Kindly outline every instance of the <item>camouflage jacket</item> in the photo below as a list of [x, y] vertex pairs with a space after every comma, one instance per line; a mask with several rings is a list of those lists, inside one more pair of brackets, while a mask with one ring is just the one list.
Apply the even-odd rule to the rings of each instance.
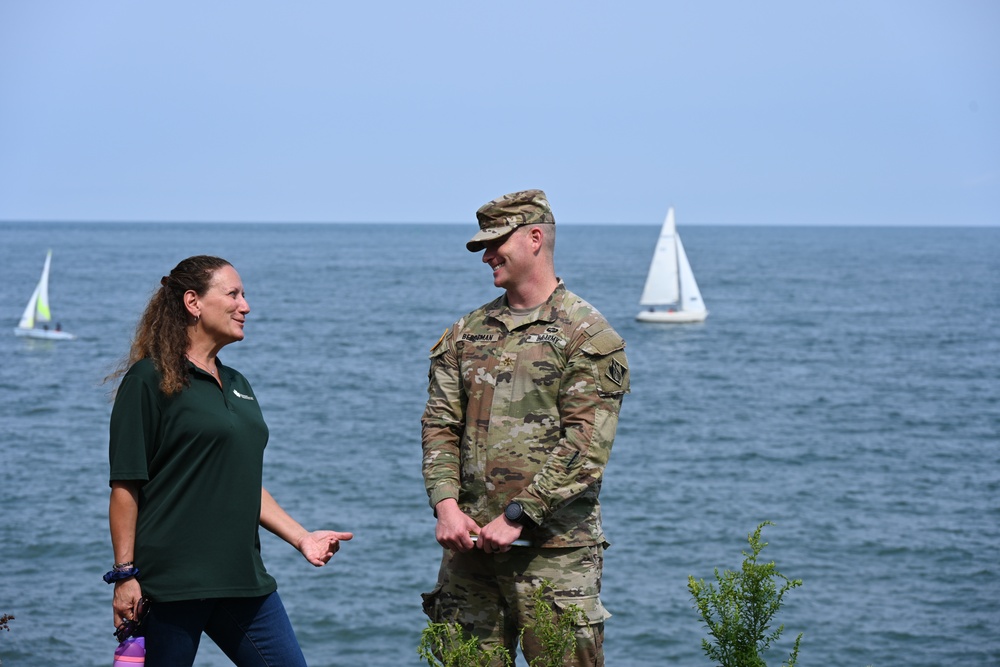
[[445, 498], [457, 498], [460, 508], [482, 526], [500, 515], [509, 501], [516, 499], [536, 525], [521, 535], [541, 547], [579, 546], [604, 542], [598, 498], [604, 470], [611, 451], [623, 395], [629, 392], [629, 376], [623, 340], [595, 308], [567, 290], [561, 281], [551, 296], [535, 313], [535, 319], [516, 325], [505, 295], [466, 316], [449, 328], [430, 352], [429, 397], [422, 419], [423, 475], [432, 508]]

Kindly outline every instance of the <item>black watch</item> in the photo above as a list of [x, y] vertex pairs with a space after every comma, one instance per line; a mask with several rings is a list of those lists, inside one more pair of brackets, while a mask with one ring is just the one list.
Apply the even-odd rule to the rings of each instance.
[[508, 504], [504, 510], [504, 516], [510, 521], [527, 527], [533, 523], [529, 516], [525, 513], [521, 504], [516, 501], [513, 501]]

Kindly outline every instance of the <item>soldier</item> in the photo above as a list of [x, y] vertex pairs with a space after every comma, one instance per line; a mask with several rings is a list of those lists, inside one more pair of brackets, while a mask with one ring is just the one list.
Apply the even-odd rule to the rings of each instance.
[[599, 599], [604, 549], [609, 546], [602, 529], [598, 495], [614, 438], [623, 396], [630, 391], [624, 341], [594, 307], [567, 290], [554, 271], [555, 220], [542, 190], [526, 190], [495, 199], [476, 211], [480, 230], [466, 245], [471, 252], [485, 250], [481, 260], [492, 268], [494, 285], [506, 290], [502, 296], [460, 319], [442, 335], [430, 352], [429, 396], [422, 419], [423, 477], [436, 520], [436, 539], [445, 548], [436, 589], [424, 596], [424, 610], [434, 622], [457, 622], [487, 649], [502, 644], [514, 655], [521, 630], [523, 655], [530, 663], [542, 650], [533, 632], [532, 595], [544, 580], [552, 584], [545, 596], [558, 612], [573, 604], [585, 612], [576, 630], [576, 650], [568, 666], [603, 666], [603, 622], [610, 616]]

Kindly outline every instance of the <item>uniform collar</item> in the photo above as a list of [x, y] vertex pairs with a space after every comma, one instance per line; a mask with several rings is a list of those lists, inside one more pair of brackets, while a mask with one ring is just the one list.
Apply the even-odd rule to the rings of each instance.
[[[562, 303], [567, 293], [563, 280], [557, 278], [557, 286], [548, 299], [535, 309], [536, 317], [530, 321], [522, 321], [516, 326], [522, 326], [536, 322], [554, 322], [557, 318]], [[508, 331], [513, 330], [518, 318], [512, 313], [505, 293], [486, 308], [486, 315], [501, 322]]]

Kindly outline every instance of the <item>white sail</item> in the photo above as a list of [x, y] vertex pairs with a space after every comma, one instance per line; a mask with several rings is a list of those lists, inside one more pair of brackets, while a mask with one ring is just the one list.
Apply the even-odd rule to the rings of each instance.
[[641, 306], [653, 306], [673, 304], [678, 302], [680, 296], [679, 287], [677, 246], [676, 242], [677, 238], [674, 219], [674, 210], [670, 208], [661, 230], [653, 256], [640, 302]]
[[49, 276], [52, 253], [50, 249], [47, 254], [41, 276], [24, 311], [17, 327], [14, 331], [17, 336], [55, 340], [68, 340], [75, 339], [74, 335], [60, 330], [58, 326], [53, 330], [48, 327], [52, 320], [48, 291]]
[[23, 313], [18, 326], [24, 329], [30, 329], [39, 324], [45, 324], [51, 321], [51, 313], [49, 305], [48, 286], [51, 257], [51, 249], [47, 254], [41, 277]]
[[662, 226], [640, 302], [644, 308], [635, 318], [641, 321], [667, 323], [692, 323], [705, 321], [708, 313], [675, 225], [674, 212], [671, 207]]
[[679, 306], [680, 310], [691, 312], [702, 312], [706, 311], [699, 289], [679, 235], [677, 235], [677, 249], [680, 272], [679, 270], [680, 299]]

